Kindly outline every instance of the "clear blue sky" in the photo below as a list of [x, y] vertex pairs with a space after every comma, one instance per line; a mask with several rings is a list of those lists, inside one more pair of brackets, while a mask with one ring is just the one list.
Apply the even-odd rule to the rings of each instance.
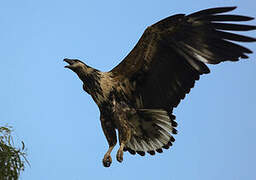
[[[0, 80], [1, 84], [0, 103], [0, 125], [8, 124], [14, 127], [16, 139], [25, 142], [31, 167], [27, 167], [20, 179], [25, 180], [50, 180], [61, 179], [65, 180], [100, 179], [116, 179], [129, 180], [134, 179], [197, 180], [214, 180], [218, 179], [247, 180], [256, 180], [256, 168], [256, 120], [255, 116], [256, 104], [256, 60], [256, 54], [250, 55], [250, 59], [235, 63], [226, 63], [211, 67], [211, 74], [203, 76], [192, 91], [174, 112], [177, 117], [179, 133], [176, 137], [176, 141], [172, 149], [152, 157], [148, 155], [144, 157], [135, 156], [125, 153], [123, 164], [118, 163], [115, 158], [116, 148], [113, 153], [113, 162], [111, 168], [103, 168], [102, 163], [102, 158], [108, 146], [100, 126], [98, 109], [90, 96], [83, 92], [81, 83], [73, 72], [63, 68], [64, 64], [63, 58], [79, 58], [94, 67], [103, 71], [109, 70], [120, 62], [134, 46], [146, 27], [165, 17], [178, 13], [189, 13], [206, 8], [220, 6], [238, 6], [234, 13], [248, 15], [256, 17], [256, 2], [252, 0], [237, 1], [233, 0], [211, 1], [200, 0], [196, 1], [176, 0], [151, 1], [147, 0], [112, 1], [60, 0], [52, 1], [48, 0], [40, 1], [27, 0], [17, 1], [0, 1], [0, 20], [1, 24], [0, 33]], [[256, 52], [256, 43], [246, 45]], [[256, 31], [245, 34], [256, 37]], [[250, 23], [255, 25], [256, 21]]]

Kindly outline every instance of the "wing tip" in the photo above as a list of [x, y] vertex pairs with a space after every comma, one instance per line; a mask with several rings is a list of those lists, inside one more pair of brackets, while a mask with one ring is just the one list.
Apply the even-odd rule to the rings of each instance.
[[245, 16], [247, 19], [243, 21], [250, 21], [256, 19], [253, 17], [249, 16]]
[[225, 7], [219, 7], [204, 9], [191, 14], [187, 15], [187, 17], [196, 17], [208, 15], [223, 13], [227, 12], [232, 11], [238, 7], [236, 6], [227, 6]]

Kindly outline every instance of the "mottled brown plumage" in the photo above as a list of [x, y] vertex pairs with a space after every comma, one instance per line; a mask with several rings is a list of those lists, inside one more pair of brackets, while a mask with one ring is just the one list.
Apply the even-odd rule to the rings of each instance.
[[156, 152], [162, 153], [163, 149], [167, 149], [172, 145], [175, 140], [172, 134], [177, 134], [175, 117], [172, 113], [173, 110], [191, 89], [200, 75], [209, 73], [210, 71], [206, 64], [216, 64], [226, 61], [235, 61], [248, 58], [247, 54], [252, 53], [252, 51], [240, 45], [234, 43], [235, 41], [244, 42], [254, 42], [256, 39], [241, 35], [225, 32], [225, 30], [232, 31], [247, 31], [256, 29], [256, 26], [238, 24], [222, 23], [226, 21], [248, 21], [254, 18], [244, 16], [221, 14], [234, 10], [236, 7], [224, 7], [204, 10], [189, 15], [179, 14], [166, 18], [147, 28], [134, 48], [121, 63], [109, 72], [102, 72], [88, 66], [79, 60], [71, 59], [64, 59], [69, 65], [65, 66], [75, 72], [83, 82], [83, 89], [90, 94], [99, 107], [101, 115], [100, 117], [102, 128], [109, 144], [109, 148], [103, 159], [103, 165], [108, 168], [112, 161], [110, 154], [117, 142], [116, 130], [118, 130], [118, 136], [120, 147], [116, 156], [118, 161], [122, 163], [123, 157], [123, 151], [127, 151], [133, 154], [138, 154], [144, 156], [146, 152], [154, 156]]

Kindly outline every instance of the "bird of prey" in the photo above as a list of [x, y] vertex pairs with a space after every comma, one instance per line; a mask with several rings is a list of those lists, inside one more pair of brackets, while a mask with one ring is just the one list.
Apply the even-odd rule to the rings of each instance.
[[238, 42], [255, 42], [255, 38], [237, 34], [229, 31], [247, 31], [256, 29], [256, 26], [233, 23], [229, 22], [248, 21], [254, 18], [245, 16], [226, 14], [237, 7], [218, 7], [199, 11], [188, 15], [182, 14], [177, 14], [166, 18], [146, 28], [141, 38], [129, 54], [124, 59], [121, 63], [108, 72], [102, 72], [87, 65], [83, 62], [77, 59], [63, 59], [68, 65], [64, 66], [75, 72], [83, 83], [83, 89], [92, 96], [100, 111], [100, 119], [102, 128], [108, 142], [109, 148], [103, 158], [103, 166], [108, 167], [111, 165], [112, 159], [110, 154], [117, 142], [116, 130], [118, 131], [119, 147], [116, 155], [117, 161], [122, 162], [124, 151], [143, 156], [147, 153], [153, 156], [156, 152], [162, 153], [163, 149], [167, 149], [172, 145], [175, 140], [172, 134], [177, 134], [177, 123], [173, 114], [173, 110], [191, 89], [202, 74], [208, 74], [210, 71], [206, 64], [216, 64], [226, 61], [235, 61], [248, 58], [248, 54], [252, 53], [252, 50], [235, 43]]

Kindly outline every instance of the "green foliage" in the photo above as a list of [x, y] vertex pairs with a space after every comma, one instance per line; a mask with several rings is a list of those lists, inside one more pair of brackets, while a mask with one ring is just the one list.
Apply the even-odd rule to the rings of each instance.
[[23, 140], [22, 143], [22, 149], [14, 147], [14, 144], [13, 139], [11, 135], [12, 128], [10, 127], [0, 127], [0, 180], [17, 180], [19, 176], [21, 171], [24, 171], [25, 166], [25, 162], [29, 163], [26, 158], [25, 147]]

